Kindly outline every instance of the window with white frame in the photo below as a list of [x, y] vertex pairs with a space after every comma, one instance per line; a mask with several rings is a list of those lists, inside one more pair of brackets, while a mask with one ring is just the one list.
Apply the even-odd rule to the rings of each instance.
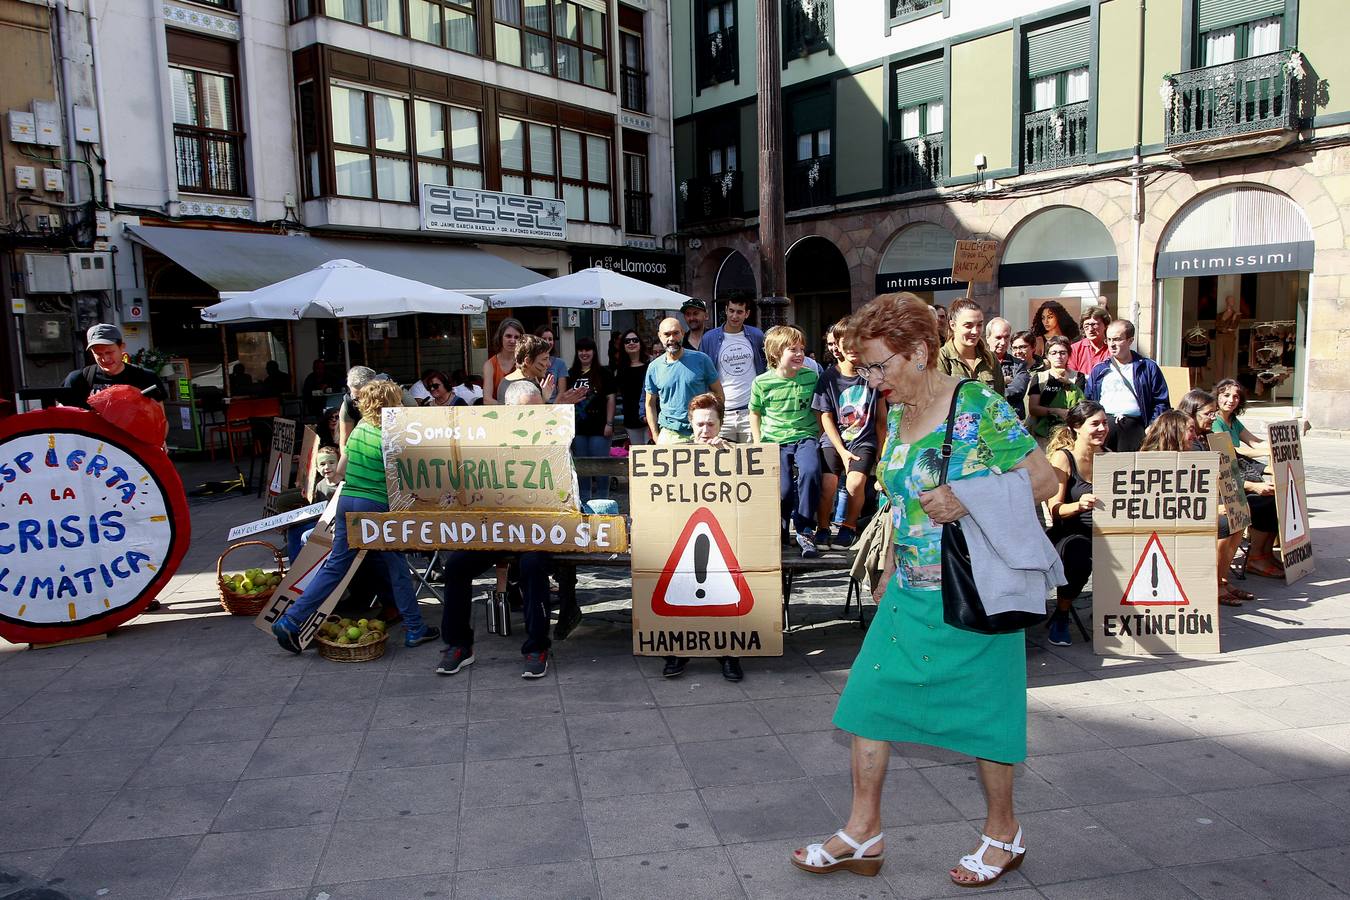
[[1199, 0], [1196, 11], [1196, 31], [1199, 36], [1200, 66], [1217, 65], [1277, 52], [1283, 46], [1283, 19], [1285, 11], [1285, 0]]
[[567, 205], [568, 220], [608, 224], [613, 223], [610, 159], [610, 141], [605, 137], [560, 129], [563, 195]]
[[555, 144], [555, 127], [503, 117], [498, 119], [502, 192], [509, 193], [558, 198], [557, 163]]
[[371, 90], [334, 83], [330, 85], [330, 105], [334, 149], [335, 194], [343, 196], [405, 202], [412, 200], [412, 163], [407, 123], [407, 99]]
[[476, 54], [478, 44], [477, 35], [476, 12], [474, 0], [408, 0], [409, 36], [414, 39], [470, 54]]
[[1087, 101], [1090, 97], [1090, 20], [1083, 18], [1032, 31], [1027, 36], [1027, 74], [1030, 82], [1031, 106], [1035, 112]]

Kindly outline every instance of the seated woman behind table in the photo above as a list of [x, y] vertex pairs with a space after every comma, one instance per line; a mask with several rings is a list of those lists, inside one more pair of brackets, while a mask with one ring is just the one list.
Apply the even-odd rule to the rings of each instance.
[[[693, 430], [693, 443], [708, 445], [721, 448], [729, 445], [720, 437], [723, 416], [721, 403], [713, 393], [705, 393], [696, 396], [690, 401], [688, 409], [691, 426]], [[739, 682], [744, 676], [739, 659], [732, 656], [719, 657], [722, 674], [728, 681]], [[688, 658], [666, 656], [662, 674], [669, 679], [683, 674], [688, 663]]]
[[[1252, 519], [1248, 532], [1249, 546], [1245, 570], [1265, 578], [1284, 579], [1284, 566], [1274, 553], [1273, 546], [1278, 534], [1278, 519], [1274, 503], [1274, 484], [1262, 478], [1254, 477], [1249, 473], [1243, 480]], [[1213, 392], [1218, 408], [1218, 414], [1213, 421], [1212, 430], [1217, 433], [1228, 433], [1239, 456], [1244, 456], [1243, 447], [1250, 447], [1259, 453], [1263, 452], [1266, 442], [1249, 431], [1238, 417], [1246, 408], [1248, 396], [1245, 386], [1233, 379], [1224, 379], [1217, 384]]]
[[[1063, 426], [1056, 433], [1046, 452], [1058, 479], [1059, 489], [1048, 505], [1052, 523], [1047, 533], [1064, 565], [1066, 584], [1056, 589], [1057, 606], [1049, 621], [1048, 640], [1054, 646], [1071, 646], [1070, 612], [1073, 601], [1080, 595], [1092, 574], [1092, 513], [1097, 504], [1092, 482], [1095, 457], [1104, 452], [1109, 428], [1105, 411], [1099, 403], [1083, 400], [1067, 411]], [[1049, 342], [1053, 351], [1057, 338], [1052, 337]]]

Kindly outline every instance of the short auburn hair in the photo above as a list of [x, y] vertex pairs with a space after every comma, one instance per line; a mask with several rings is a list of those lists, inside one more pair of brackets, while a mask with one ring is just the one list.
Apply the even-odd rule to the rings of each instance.
[[691, 419], [695, 411], [702, 410], [712, 410], [716, 412], [719, 423], [724, 419], [722, 404], [714, 393], [704, 393], [694, 397], [690, 402], [688, 408], [688, 413]]
[[516, 344], [515, 356], [517, 367], [522, 368], [542, 354], [550, 352], [549, 345], [542, 338], [532, 335], [521, 338]]
[[938, 350], [937, 321], [929, 305], [911, 292], [881, 294], [849, 318], [849, 327], [844, 339], [849, 345], [860, 349], [863, 342], [880, 339], [893, 352], [912, 358], [920, 348], [926, 349], [928, 362], [936, 364]]
[[769, 366], [776, 367], [784, 351], [800, 344], [805, 348], [805, 341], [803, 333], [797, 328], [790, 326], [775, 326], [769, 330], [765, 336], [764, 349]]

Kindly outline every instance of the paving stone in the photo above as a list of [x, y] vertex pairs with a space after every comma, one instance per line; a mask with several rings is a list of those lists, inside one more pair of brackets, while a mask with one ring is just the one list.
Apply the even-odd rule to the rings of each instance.
[[1165, 796], [1178, 793], [1178, 788], [1142, 767], [1118, 750], [1104, 749], [1029, 758], [1026, 766], [1053, 786], [1080, 804], [1104, 803], [1153, 796]]
[[1283, 723], [1233, 699], [1231, 695], [1151, 701], [1146, 704], [1208, 737], [1279, 730], [1286, 727]]
[[1247, 660], [1250, 664], [1279, 676], [1294, 684], [1307, 684], [1322, 682], [1350, 680], [1350, 664], [1340, 663], [1312, 651], [1303, 649], [1295, 649], [1254, 655]]
[[1320, 877], [1336, 889], [1350, 896], [1350, 854], [1344, 846], [1338, 846], [1290, 854], [1288, 856], [1310, 872]]
[[748, 658], [742, 661], [742, 667], [746, 677], [739, 685], [747, 696], [754, 699], [799, 698], [814, 694], [837, 695], [839, 691], [809, 665], [788, 666], [775, 659]]
[[665, 793], [692, 789], [695, 785], [675, 746], [637, 748], [574, 754], [582, 798], [586, 799], [654, 793]]
[[1164, 743], [1148, 746], [1124, 748], [1120, 751], [1151, 772], [1163, 778], [1183, 791], [1191, 793], [1265, 784], [1285, 780], [1280, 775], [1270, 772], [1232, 752], [1215, 738]]
[[361, 748], [363, 736], [359, 731], [325, 736], [321, 742], [308, 737], [268, 739], [262, 742], [252, 757], [242, 777], [247, 778], [279, 777], [349, 771], [353, 768]]
[[755, 706], [777, 734], [797, 733], [823, 730], [833, 727], [833, 717], [839, 698], [838, 694], [831, 693], [809, 694], [799, 698], [776, 698], [756, 701]]
[[1179, 660], [1169, 664], [1189, 678], [1217, 693], [1225, 693], [1285, 686], [1292, 684], [1290, 680], [1242, 659], [1233, 658], [1213, 660]]
[[114, 796], [112, 791], [90, 791], [66, 795], [42, 794], [30, 797], [6, 796], [0, 807], [0, 851], [15, 851], [72, 845]]
[[1042, 755], [1104, 748], [1108, 746], [1102, 739], [1074, 722], [1067, 711], [1052, 710], [1047, 712], [1029, 712], [1027, 725], [1028, 755]]
[[289, 700], [300, 680], [298, 673], [287, 675], [225, 679], [200, 694], [194, 703], [195, 709], [211, 709], [279, 705]]
[[1297, 782], [1298, 786], [1321, 798], [1346, 810], [1350, 810], [1350, 774], [1345, 776], [1310, 780]]
[[[824, 731], [815, 731], [780, 735], [779, 740], [806, 774], [817, 776], [850, 772], [852, 735], [835, 728]], [[908, 767], [908, 762], [899, 756], [892, 747], [888, 764], [893, 767]]]
[[719, 845], [720, 841], [703, 807], [701, 799], [695, 791], [586, 800], [582, 806], [593, 854], [597, 858], [631, 855]]
[[83, 727], [74, 732], [64, 745], [63, 749], [82, 751], [105, 749], [122, 749], [142, 747], [156, 747], [174, 730], [185, 715], [181, 712], [130, 716], [104, 716], [88, 720]]
[[[903, 768], [887, 772], [884, 782], [881, 807], [882, 827], [888, 828], [928, 822], [935, 823], [961, 820], [965, 817], [936, 790], [919, 770]], [[841, 823], [848, 820], [852, 804], [852, 779], [849, 773], [814, 778], [813, 783]]]
[[663, 714], [668, 727], [676, 742], [704, 741], [759, 736], [772, 734], [774, 730], [750, 701], [676, 707], [663, 710]]
[[1064, 674], [1063, 675], [1039, 676], [1028, 679], [1028, 694], [1056, 709], [1074, 709], [1083, 707], [1126, 702], [1133, 698], [1124, 691], [1116, 688], [1104, 679], [1084, 678], [1078, 675]]
[[1024, 831], [1024, 844], [1028, 849], [1028, 857], [1019, 872], [1035, 885], [1041, 886], [1139, 871], [1152, 868], [1148, 860], [1122, 842], [1116, 831], [1101, 824], [1082, 809], [1064, 809], [1017, 814]]
[[18, 796], [37, 796], [119, 790], [151, 755], [151, 748], [132, 748], [124, 750], [113, 749], [84, 752], [58, 751], [48, 756], [27, 772], [21, 782], [10, 787], [12, 794]]
[[0, 725], [0, 758], [31, 756], [44, 756], [54, 751], [72, 734], [84, 726], [80, 719], [58, 719], [43, 721]]
[[1276, 853], [1248, 858], [1168, 869], [1168, 873], [1197, 896], [1206, 900], [1285, 900], [1290, 897], [1305, 900], [1343, 900], [1346, 894], [1294, 861], [1294, 857]]
[[435, 815], [458, 810], [464, 781], [463, 763], [445, 765], [360, 771], [351, 774], [338, 816], [342, 820], [378, 819], [417, 815]]
[[264, 738], [284, 707], [278, 704], [274, 705], [221, 708], [197, 709], [186, 714], [175, 729], [165, 738], [164, 745], [195, 744], [214, 742], [231, 742]]
[[470, 692], [469, 717], [470, 722], [560, 715], [564, 711], [557, 685], [548, 681], [530, 682], [520, 678], [522, 687], [515, 689], [474, 689]]
[[372, 671], [364, 665], [331, 672], [329, 665], [317, 665], [306, 671], [288, 702], [293, 703], [333, 701], [339, 700], [343, 702], [378, 697], [387, 673], [381, 670]]
[[1306, 792], [1284, 785], [1268, 785], [1197, 794], [1196, 799], [1213, 809], [1225, 818], [1275, 849], [1287, 851], [1317, 849], [1344, 844], [1346, 835], [1350, 833], [1350, 813]]
[[158, 748], [127, 782], [128, 788], [146, 788], [209, 782], [231, 782], [239, 779], [261, 742], [256, 740], [195, 744], [167, 744]]
[[48, 883], [59, 884], [61, 888], [89, 896], [105, 897], [111, 900], [156, 900], [166, 897], [199, 842], [199, 837], [167, 837], [76, 846], [67, 851], [48, 873]]
[[723, 848], [701, 848], [597, 860], [596, 867], [603, 898], [642, 897], [646, 900], [719, 900], [742, 896], [735, 873]]
[[41, 756], [28, 756], [26, 757], [0, 758], [0, 794], [17, 793], [19, 788], [26, 784], [26, 776], [45, 758]]
[[1079, 881], [1063, 884], [1043, 886], [1039, 891], [1048, 900], [1140, 900], [1177, 900], [1194, 897], [1193, 893], [1176, 880], [1170, 872], [1155, 871], [1132, 873]]
[[[823, 878], [800, 870], [790, 864], [791, 842], [779, 841], [734, 844], [725, 848], [745, 896], [751, 900], [779, 900], [790, 897], [808, 897], [821, 900], [891, 900], [898, 897], [883, 877], [871, 878], [843, 874]], [[822, 837], [810, 839], [807, 843], [819, 841]]]
[[704, 806], [724, 844], [778, 839], [801, 840], [805, 843], [820, 837], [807, 839], [811, 835], [828, 835], [843, 824], [825, 801], [809, 778], [797, 780], [712, 787], [700, 790]]
[[655, 709], [656, 703], [643, 679], [634, 679], [625, 683], [619, 682], [568, 684], [560, 687], [565, 712], [570, 716], [617, 712], [632, 710]]
[[232, 791], [232, 784], [204, 783], [152, 788], [123, 790], [113, 798], [80, 838], [80, 843], [124, 841], [185, 835], [205, 834]]
[[801, 777], [806, 774], [787, 751], [776, 736], [763, 736], [731, 740], [711, 741], [679, 745], [679, 753], [689, 773], [700, 787], [716, 785], [785, 780]]
[[436, 815], [400, 817], [393, 819], [342, 821], [333, 826], [327, 849], [316, 877], [319, 883], [358, 881], [451, 872], [455, 871], [457, 813], [452, 811]]
[[1159, 866], [1173, 866], [1258, 855], [1268, 851], [1264, 844], [1235, 826], [1198, 801], [1189, 797], [1171, 797], [1136, 800], [1088, 807], [1087, 812], [1121, 837], [1122, 841]]
[[461, 725], [432, 725], [371, 731], [365, 738], [365, 743], [356, 765], [357, 769], [379, 769], [409, 766], [435, 765], [462, 761], [465, 743], [465, 727]]
[[1350, 702], [1331, 699], [1309, 686], [1298, 685], [1287, 687], [1238, 692], [1229, 695], [1240, 702], [1290, 727], [1308, 727], [1350, 723]]
[[309, 826], [204, 835], [169, 895], [175, 900], [233, 895], [290, 888], [307, 888], [311, 883], [330, 831], [330, 825]]
[[345, 773], [246, 780], [237, 784], [211, 826], [213, 832], [239, 831], [330, 823], [334, 821], [346, 787], [348, 777]]
[[434, 658], [420, 660], [417, 672], [404, 672], [396, 669], [390, 672], [380, 687], [380, 698], [431, 696], [438, 698], [448, 695], [461, 695], [462, 702], [467, 702], [465, 697], [470, 689], [469, 679], [437, 675], [434, 670], [439, 660], [439, 653]]
[[42, 880], [58, 859], [65, 854], [67, 847], [57, 847], [0, 853], [0, 871], [16, 869]]
[[377, 729], [435, 725], [463, 724], [467, 719], [468, 692], [429, 695], [417, 694], [394, 696], [382, 696], [378, 701], [369, 727]]
[[1285, 730], [1287, 731], [1223, 736], [1217, 740], [1221, 745], [1265, 770], [1292, 780], [1302, 780], [1340, 775], [1350, 770], [1350, 753], [1319, 739], [1307, 730]]
[[308, 897], [326, 900], [401, 900], [405, 898], [418, 898], [422, 900], [449, 900], [453, 895], [453, 876], [448, 873], [404, 878], [394, 878], [323, 885], [310, 890]]
[[[648, 686], [657, 705], [661, 707], [672, 707], [742, 701], [750, 699], [739, 683], [728, 682], [717, 673], [697, 673], [687, 671], [685, 675], [677, 678], [658, 678], [648, 679]], [[691, 666], [698, 664], [691, 660]], [[657, 658], [658, 673], [660, 663]]]
[[527, 756], [550, 755], [568, 752], [568, 732], [562, 716], [472, 722], [467, 727], [467, 742], [465, 758], [469, 760], [514, 758]]
[[570, 749], [574, 752], [587, 752], [673, 744], [674, 740], [659, 709], [642, 709], [617, 712], [567, 716], [566, 720]]
[[481, 809], [465, 816], [460, 824], [457, 858], [460, 870], [499, 868], [589, 859], [591, 854], [580, 803], [572, 801], [562, 803]]
[[210, 681], [191, 680], [178, 675], [172, 683], [160, 683], [138, 684], [120, 691], [117, 695], [103, 710], [103, 715], [131, 716], [150, 715], [165, 713], [184, 713], [193, 708], [198, 699], [211, 685]]
[[3, 724], [44, 721], [58, 719], [85, 719], [98, 715], [112, 703], [118, 692], [110, 688], [103, 690], [89, 690], [70, 692], [39, 691], [11, 710], [4, 717]]
[[558, 755], [468, 762], [465, 766], [462, 800], [464, 808], [550, 803], [580, 799], [572, 755]]
[[600, 893], [594, 876], [592, 862], [586, 861], [559, 862], [510, 868], [496, 868], [459, 872], [454, 876], [455, 896], [465, 898], [491, 898], [495, 900], [538, 900], [543, 897], [565, 900], [598, 900]]

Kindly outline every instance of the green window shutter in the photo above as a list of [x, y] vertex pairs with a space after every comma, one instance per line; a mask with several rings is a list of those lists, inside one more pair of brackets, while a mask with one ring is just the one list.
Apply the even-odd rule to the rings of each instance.
[[813, 91], [790, 99], [789, 106], [792, 127], [794, 134], [802, 134], [831, 128], [833, 116], [832, 94], [826, 91]]
[[1090, 59], [1090, 20], [1083, 19], [1028, 34], [1027, 39], [1027, 72], [1030, 79], [1089, 65]]
[[1197, 33], [1224, 28], [1258, 19], [1284, 14], [1286, 0], [1198, 0]]
[[944, 68], [942, 60], [896, 69], [894, 92], [896, 110], [944, 98]]

